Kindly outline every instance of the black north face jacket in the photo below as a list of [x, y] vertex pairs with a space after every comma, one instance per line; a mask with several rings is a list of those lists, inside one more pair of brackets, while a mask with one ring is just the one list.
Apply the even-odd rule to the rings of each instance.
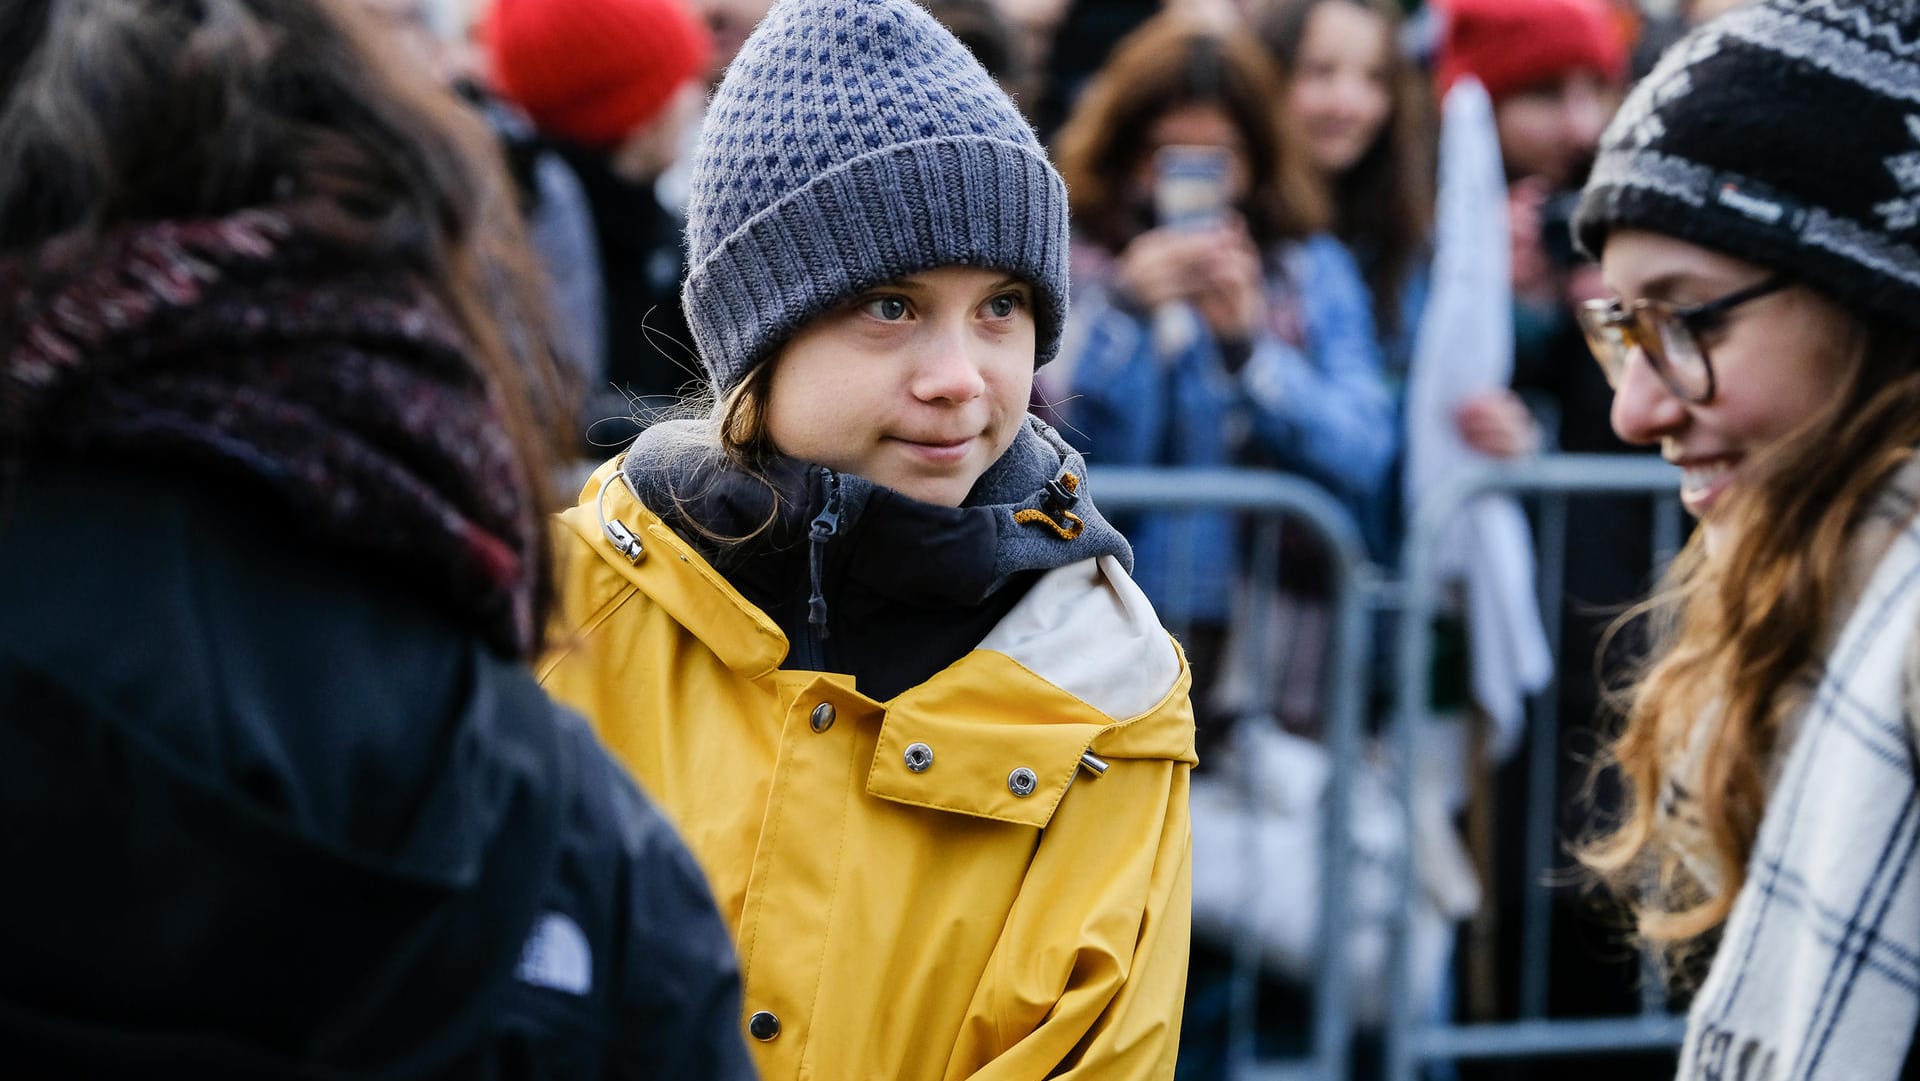
[[529, 675], [406, 591], [285, 542], [299, 525], [233, 492], [119, 471], [34, 468], [0, 509], [0, 914], [0, 1068], [11, 1076], [255, 1078], [747, 1078], [753, 1074], [738, 1032], [739, 988], [732, 946], [698, 869], [674, 833], [573, 716], [551, 705]]

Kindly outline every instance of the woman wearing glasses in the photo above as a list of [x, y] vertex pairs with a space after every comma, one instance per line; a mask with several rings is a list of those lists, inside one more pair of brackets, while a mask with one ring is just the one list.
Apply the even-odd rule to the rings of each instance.
[[1651, 604], [1657, 651], [1623, 698], [1627, 721], [1611, 752], [1632, 799], [1584, 855], [1634, 902], [1640, 932], [1670, 960], [1711, 961], [1692, 1006], [1681, 1077], [1883, 1079], [1906, 1075], [1920, 1010], [1920, 795], [1915, 776], [1920, 681], [1920, 344], [1920, 6], [1898, 0], [1764, 0], [1706, 25], [1670, 50], [1613, 121], [1574, 222], [1579, 243], [1598, 257], [1613, 300], [1591, 302], [1581, 321], [1615, 392], [1611, 423], [1626, 440], [1655, 445], [1682, 470], [1681, 499], [1702, 525]]

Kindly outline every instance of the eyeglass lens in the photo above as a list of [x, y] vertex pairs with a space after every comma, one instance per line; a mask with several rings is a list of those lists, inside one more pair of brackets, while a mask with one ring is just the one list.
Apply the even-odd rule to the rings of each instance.
[[1663, 305], [1642, 303], [1625, 310], [1607, 301], [1590, 301], [1580, 309], [1580, 321], [1585, 337], [1609, 384], [1616, 390], [1623, 380], [1633, 347], [1639, 347], [1656, 373], [1675, 395], [1696, 402], [1710, 393], [1712, 378], [1703, 352], [1693, 332]]

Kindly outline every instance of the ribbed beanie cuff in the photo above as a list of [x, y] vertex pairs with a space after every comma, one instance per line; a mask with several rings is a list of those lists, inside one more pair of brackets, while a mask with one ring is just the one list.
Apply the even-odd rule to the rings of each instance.
[[696, 344], [720, 393], [736, 384], [773, 348], [813, 317], [874, 285], [937, 267], [960, 265], [1007, 271], [1036, 284], [1037, 363], [1044, 364], [1056, 354], [1066, 308], [1067, 196], [1059, 174], [1032, 149], [990, 137], [924, 139], [881, 148], [830, 170], [753, 217], [688, 274], [683, 303]]

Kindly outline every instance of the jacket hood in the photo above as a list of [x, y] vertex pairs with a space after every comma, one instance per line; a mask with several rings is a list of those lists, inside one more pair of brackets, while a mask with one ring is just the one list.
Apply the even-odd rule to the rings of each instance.
[[[1018, 573], [1049, 570], [1089, 558], [1112, 555], [1130, 573], [1133, 555], [1125, 538], [1104, 519], [1087, 493], [1085, 459], [1045, 422], [1030, 416], [1011, 446], [981, 477], [958, 509], [926, 504], [852, 473], [834, 472], [830, 483], [837, 497], [840, 533], [863, 528], [870, 508], [926, 529], [929, 535], [950, 534], [970, 520], [991, 550], [979, 597], [992, 593]], [[670, 421], [654, 425], [636, 439], [623, 458], [622, 470], [630, 489], [720, 567], [734, 559], [724, 551], [750, 535], [762, 542], [749, 549], [787, 549], [807, 541], [810, 524], [828, 499], [818, 480], [823, 467], [783, 457], [769, 463], [764, 485], [740, 473], [715, 452], [700, 446], [699, 421]], [[925, 577], [952, 576], [951, 563], [930, 567], [920, 559]]]
[[928, 678], [974, 648], [1040, 574], [1080, 561], [1128, 555], [1126, 543], [1086, 501], [1079, 458], [1038, 421], [1023, 426], [1009, 450], [979, 479], [963, 506], [924, 503], [860, 476], [780, 457], [755, 474], [743, 471], [701, 443], [699, 427], [650, 428], [629, 450], [623, 468], [628, 485], [757, 608], [775, 620], [793, 648], [781, 667], [854, 674], [863, 692], [887, 700]]

